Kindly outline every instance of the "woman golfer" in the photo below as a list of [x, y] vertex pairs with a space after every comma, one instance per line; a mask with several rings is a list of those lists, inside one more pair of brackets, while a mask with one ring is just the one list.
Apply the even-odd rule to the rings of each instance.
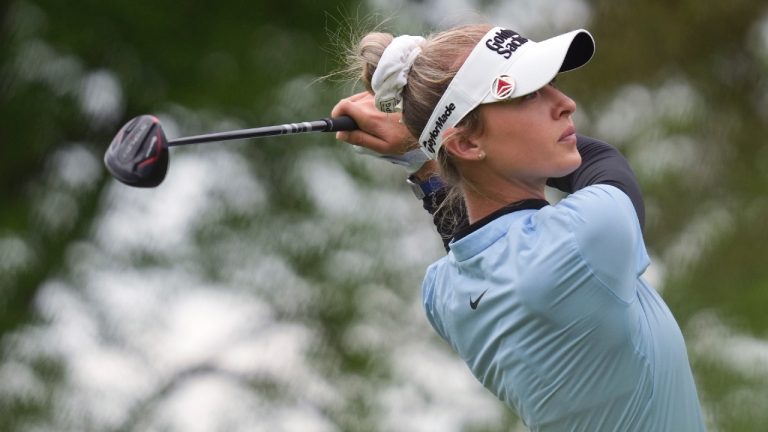
[[[430, 266], [423, 283], [423, 302], [429, 322], [460, 356], [480, 382], [521, 416], [526, 425], [536, 431], [598, 431], [679, 432], [704, 430], [700, 407], [681, 331], [663, 300], [641, 276], [650, 263], [642, 236], [643, 202], [635, 177], [622, 156], [614, 148], [596, 140], [576, 135], [572, 118], [577, 105], [552, 84], [556, 75], [585, 65], [595, 52], [591, 34], [580, 29], [536, 43], [509, 29], [483, 25], [461, 26], [426, 38], [370, 33], [359, 44], [362, 79], [369, 91], [340, 101], [331, 114], [355, 117], [361, 130], [339, 134], [338, 138], [379, 153], [411, 168], [411, 178], [446, 241], [448, 254]], [[543, 198], [546, 183], [570, 194], [554, 206]], [[441, 184], [447, 183], [460, 193], [461, 202], [452, 204]], [[458, 224], [444, 216], [458, 208]]]

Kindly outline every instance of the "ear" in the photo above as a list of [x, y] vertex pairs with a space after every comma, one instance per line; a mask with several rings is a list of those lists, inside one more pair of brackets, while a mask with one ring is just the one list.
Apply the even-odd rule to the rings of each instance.
[[454, 127], [445, 131], [443, 135], [443, 147], [454, 157], [461, 160], [475, 161], [482, 160], [485, 154], [477, 138], [469, 136], [461, 127]]

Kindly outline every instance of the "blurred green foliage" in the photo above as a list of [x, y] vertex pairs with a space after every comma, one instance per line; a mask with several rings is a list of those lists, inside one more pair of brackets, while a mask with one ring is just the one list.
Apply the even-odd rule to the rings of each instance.
[[[103, 206], [108, 177], [103, 171], [92, 186], [64, 191], [77, 208], [75, 222], [56, 227], [45, 226], [39, 218], [39, 201], [51, 187], [51, 154], [74, 142], [100, 155], [116, 130], [125, 120], [142, 113], [183, 108], [239, 120], [243, 125], [267, 124], [292, 115], [321, 118], [349, 87], [309, 82], [338, 68], [331, 40], [345, 16], [365, 13], [365, 7], [350, 1], [251, 2], [242, 0], [173, 2], [166, 0], [150, 2], [80, 0], [76, 2], [14, 0], [0, 4], [0, 204], [0, 238], [6, 245], [18, 238], [27, 246], [19, 265], [0, 265], [0, 339], [39, 319], [33, 302], [43, 282], [67, 274], [67, 248], [91, 234], [93, 220]], [[704, 4], [691, 0], [593, 0], [590, 28], [597, 40], [598, 53], [587, 72], [563, 80], [563, 87], [579, 101], [587, 121], [583, 132], [599, 134], [606, 109], [630, 84], [658, 91], [661, 98], [668, 83], [682, 83], [696, 95], [693, 106], [680, 116], [660, 116], [613, 141], [633, 161], [640, 161], [648, 144], [685, 138], [693, 146], [683, 170], [668, 170], [640, 177], [651, 212], [646, 232], [649, 247], [665, 265], [663, 295], [686, 333], [693, 333], [698, 312], [712, 310], [739, 331], [764, 341], [768, 334], [768, 232], [766, 228], [768, 177], [768, 7], [760, 0], [737, 0]], [[346, 327], [362, 313], [343, 299], [353, 297], [363, 282], [352, 278], [341, 284], [330, 283], [322, 273], [325, 251], [349, 245], [350, 239], [300, 251], [277, 241], [275, 245], [304, 277], [329, 288], [303, 319], [320, 325], [326, 349], [317, 356], [334, 358], [340, 370], [375, 382], [389, 379], [377, 353], [348, 346], [341, 337]], [[765, 379], [747, 379], [713, 360], [691, 355], [702, 396], [717, 431], [766, 431], [768, 422], [718, 408], [732, 403], [735, 391], [765, 397]], [[313, 213], [305, 192], [283, 175], [294, 160], [285, 143], [269, 142], [243, 150], [269, 185], [274, 214], [261, 217], [290, 220]], [[101, 71], [113, 73], [121, 86], [118, 118], [96, 121], [83, 111], [80, 84], [85, 76]], [[373, 421], [365, 386], [359, 388], [360, 398], [344, 412], [329, 413], [342, 430], [359, 430]], [[14, 431], [15, 419], [38, 415], [45, 408], [20, 401], [0, 406], [0, 423]], [[386, 232], [372, 233], [366, 226], [349, 226], [346, 235], [355, 242], [374, 242]], [[34, 368], [53, 383], [63, 372], [54, 364], [42, 363]], [[396, 284], [399, 276], [381, 269], [378, 282]], [[300, 83], [287, 101], [281, 91], [293, 81]], [[233, 228], [251, 223], [234, 217], [226, 222]], [[215, 231], [198, 233], [201, 244], [216, 236]], [[217, 266], [206, 269], [216, 278]], [[326, 110], [306, 112], [319, 105]]]
[[[281, 3], [237, 1], [217, 2], [196, 1], [183, 4], [169, 1], [147, 3], [123, 1], [109, 2], [82, 0], [75, 3], [13, 1], [4, 5], [0, 34], [3, 38], [0, 65], [0, 139], [3, 154], [0, 175], [0, 202], [4, 203], [0, 221], [0, 234], [15, 234], [27, 240], [34, 250], [34, 260], [25, 270], [2, 280], [4, 313], [0, 314], [0, 334], [33, 316], [29, 304], [41, 282], [58, 271], [66, 245], [87, 231], [106, 177], [90, 193], [78, 198], [82, 217], [65, 232], [44, 232], [32, 213], [31, 203], [40, 190], [50, 155], [56, 148], [75, 141], [101, 154], [122, 122], [136, 115], [168, 108], [169, 104], [181, 104], [194, 109], [208, 109], [255, 124], [267, 117], [276, 102], [275, 88], [296, 75], [323, 75], [334, 67], [325, 52], [330, 48], [328, 22], [345, 10], [345, 2], [297, 1], [287, 7]], [[123, 100], [120, 120], [95, 128], [80, 108], [77, 89], [70, 90], [62, 83], [50, 82], [65, 77], [77, 82], [86, 72], [108, 69], [121, 81]], [[41, 58], [28, 59], [30, 51]]]

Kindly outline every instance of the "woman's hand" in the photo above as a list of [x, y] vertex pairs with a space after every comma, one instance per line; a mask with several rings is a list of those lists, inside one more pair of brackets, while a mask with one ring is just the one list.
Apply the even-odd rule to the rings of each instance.
[[355, 120], [360, 129], [353, 131], [336, 132], [336, 139], [373, 151], [382, 155], [401, 155], [418, 147], [416, 140], [401, 122], [401, 113], [383, 113], [374, 106], [374, 96], [367, 92], [361, 92], [339, 101], [330, 113], [332, 117], [347, 115]]
[[373, 95], [367, 92], [362, 92], [341, 100], [333, 109], [331, 113], [332, 117], [347, 115], [353, 118], [358, 126], [359, 130], [336, 132], [336, 138], [365, 150], [380, 158], [405, 167], [411, 176], [419, 180], [427, 180], [435, 175], [437, 170], [437, 162], [429, 160], [419, 147], [417, 141], [400, 121], [402, 117], [400, 113], [384, 113], [375, 108]]

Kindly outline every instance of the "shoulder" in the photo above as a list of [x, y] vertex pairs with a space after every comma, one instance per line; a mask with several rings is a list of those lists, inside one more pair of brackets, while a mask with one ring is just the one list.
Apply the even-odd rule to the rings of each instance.
[[581, 240], [588, 241], [595, 237], [611, 236], [634, 231], [634, 227], [637, 223], [637, 218], [631, 201], [627, 195], [619, 189], [613, 186], [605, 184], [598, 184], [586, 187], [571, 194], [555, 205], [542, 209], [536, 217], [538, 224], [551, 225], [553, 229], [565, 230], [578, 236]]
[[595, 184], [579, 190], [559, 202], [554, 208], [563, 213], [571, 220], [572, 228], [580, 228], [578, 232], [587, 235], [606, 235], [633, 231], [637, 218], [630, 198], [622, 191], [614, 186], [606, 184]]
[[550, 207], [542, 223], [564, 237], [572, 238], [580, 256], [603, 282], [610, 285], [642, 273], [649, 263], [638, 219], [631, 201], [627, 195], [619, 189], [611, 185], [599, 184], [586, 187], [561, 200], [557, 205]]

